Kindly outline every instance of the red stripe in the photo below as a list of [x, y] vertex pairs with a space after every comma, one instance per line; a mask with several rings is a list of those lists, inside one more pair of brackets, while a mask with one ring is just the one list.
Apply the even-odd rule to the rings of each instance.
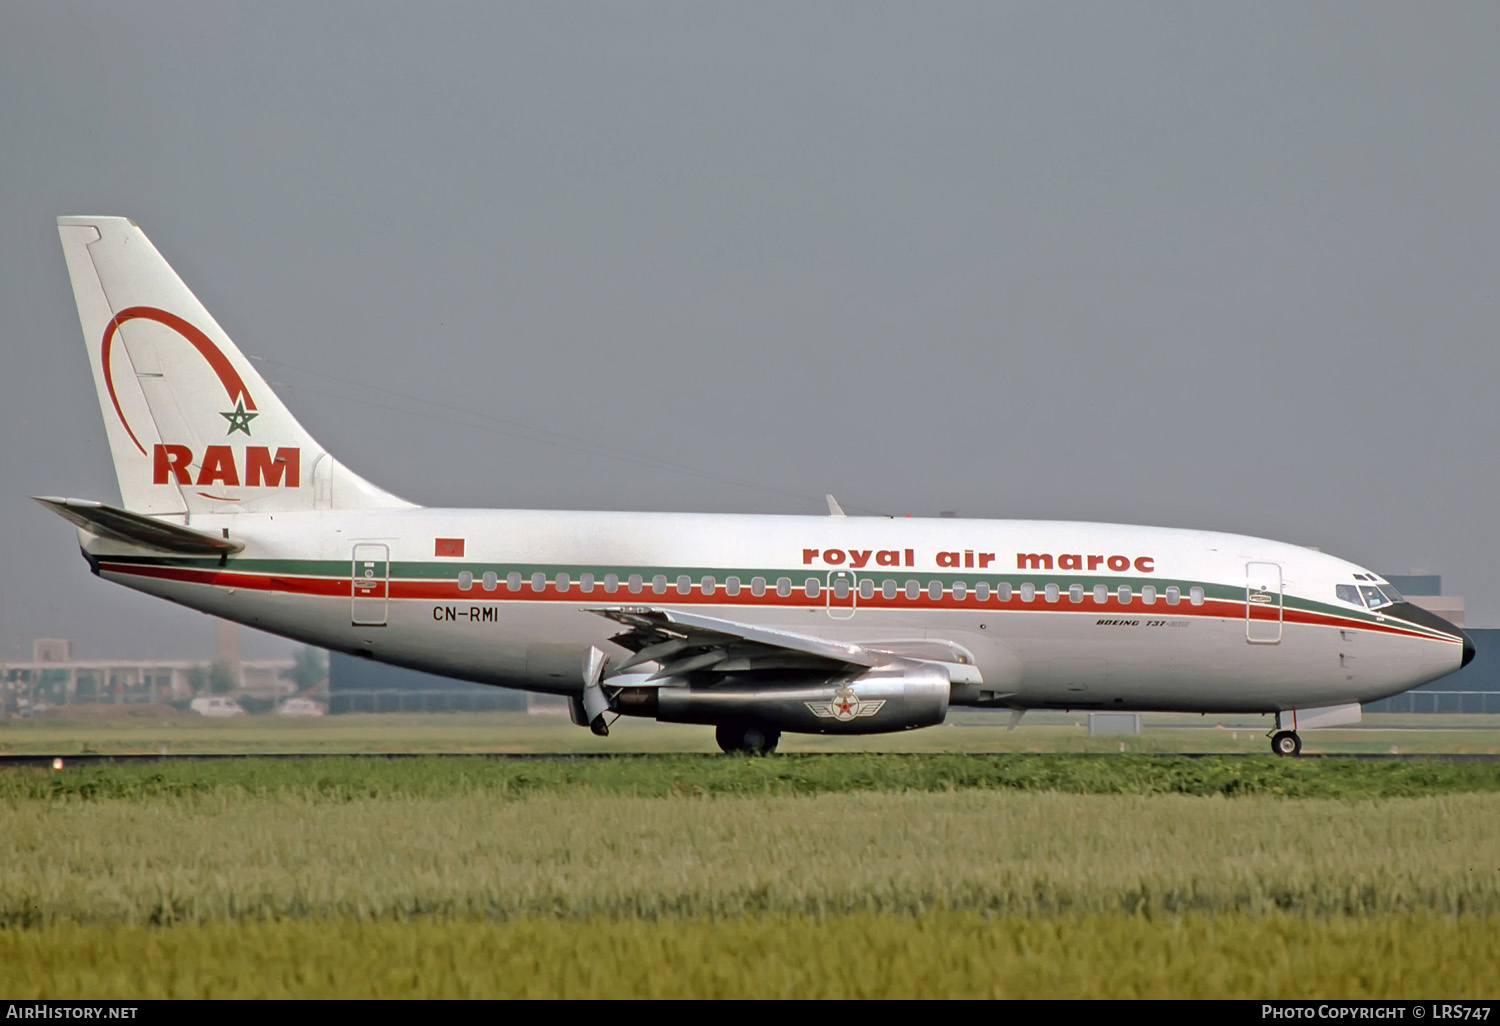
[[197, 584], [260, 591], [340, 597], [351, 596], [352, 584], [350, 579], [294, 575], [267, 575], [227, 570], [123, 564], [100, 560], [100, 570], [104, 572]]
[[[638, 594], [622, 588], [611, 595], [598, 586], [589, 594], [572, 587], [561, 593], [550, 579], [542, 592], [531, 591], [529, 579], [514, 593], [504, 586], [485, 592], [479, 584], [465, 592], [453, 580], [391, 580], [388, 587], [391, 599], [438, 601], [447, 603], [520, 601], [543, 602], [647, 603], [665, 605], [745, 605], [802, 609], [825, 606], [796, 592], [784, 597], [769, 589], [764, 596], [754, 597], [746, 586], [733, 598], [719, 589], [706, 597], [695, 582], [692, 594], [678, 594], [673, 583], [662, 595], [645, 586]], [[1006, 602], [971, 597], [956, 599], [947, 591], [941, 600], [931, 600], [923, 589], [923, 598], [913, 601], [901, 596], [888, 600], [879, 594], [859, 601], [857, 609], [993, 611], [997, 612], [1054, 611], [1130, 619], [1190, 617], [1235, 620], [1245, 619], [1245, 603], [1207, 598], [1201, 606], [1156, 604], [1143, 613], [1141, 604], [1121, 604], [1113, 594], [1107, 604], [1022, 601], [1015, 595]], [[350, 578], [262, 574], [214, 568], [167, 567], [100, 561], [102, 572], [266, 592], [338, 597], [351, 597]], [[1283, 622], [1363, 630], [1458, 643], [1461, 639], [1440, 637], [1389, 623], [1382, 624], [1287, 607]], [[1252, 619], [1275, 622], [1274, 607], [1250, 606]]]

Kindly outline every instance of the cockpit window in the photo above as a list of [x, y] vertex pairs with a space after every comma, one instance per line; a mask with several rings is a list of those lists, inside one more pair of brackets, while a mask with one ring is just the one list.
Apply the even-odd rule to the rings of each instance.
[[1379, 587], [1368, 585], [1360, 585], [1359, 590], [1370, 610], [1376, 609], [1393, 604], [1393, 601], [1384, 595]]
[[1337, 599], [1361, 606], [1363, 602], [1360, 597], [1357, 586], [1346, 584], [1337, 584], [1336, 589]]
[[1399, 603], [1405, 601], [1402, 595], [1394, 587], [1387, 583], [1379, 585], [1381, 592], [1393, 603]]

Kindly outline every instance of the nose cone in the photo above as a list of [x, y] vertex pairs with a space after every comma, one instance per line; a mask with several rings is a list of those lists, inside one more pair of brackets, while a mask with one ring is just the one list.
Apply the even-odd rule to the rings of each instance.
[[1424, 662], [1436, 668], [1446, 665], [1440, 672], [1449, 673], [1468, 665], [1475, 657], [1476, 649], [1473, 641], [1465, 632], [1447, 620], [1429, 611], [1408, 602], [1402, 602], [1381, 608], [1380, 612], [1389, 617], [1394, 617], [1449, 636], [1452, 641], [1462, 641], [1462, 654], [1460, 667], [1456, 668], [1450, 664], [1452, 649], [1447, 650], [1448, 654], [1438, 661], [1434, 662], [1435, 653], [1429, 652]]

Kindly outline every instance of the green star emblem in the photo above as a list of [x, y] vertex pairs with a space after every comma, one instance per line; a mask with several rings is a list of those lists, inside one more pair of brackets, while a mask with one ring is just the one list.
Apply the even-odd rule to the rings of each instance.
[[222, 412], [220, 415], [226, 418], [229, 423], [227, 434], [231, 434], [237, 431], [241, 431], [247, 435], [251, 434], [249, 424], [252, 419], [258, 416], [258, 412], [246, 411], [242, 398], [237, 403], [235, 410], [230, 412]]

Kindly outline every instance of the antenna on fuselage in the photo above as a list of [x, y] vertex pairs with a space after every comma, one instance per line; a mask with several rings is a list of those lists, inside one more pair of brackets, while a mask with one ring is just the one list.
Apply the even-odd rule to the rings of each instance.
[[829, 508], [829, 516], [834, 517], [842, 518], [847, 516], [833, 495], [831, 493], [824, 495]]

